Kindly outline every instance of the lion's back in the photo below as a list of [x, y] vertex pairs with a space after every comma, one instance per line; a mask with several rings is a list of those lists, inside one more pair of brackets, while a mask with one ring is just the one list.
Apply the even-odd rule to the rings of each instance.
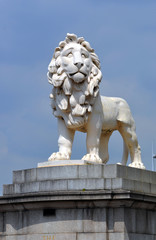
[[114, 128], [116, 127], [117, 129], [117, 123], [120, 122], [127, 124], [131, 124], [133, 120], [134, 121], [130, 111], [129, 105], [127, 103], [124, 99], [116, 97], [109, 97], [101, 96], [101, 100], [103, 113], [103, 117], [104, 125], [110, 125], [112, 124]]

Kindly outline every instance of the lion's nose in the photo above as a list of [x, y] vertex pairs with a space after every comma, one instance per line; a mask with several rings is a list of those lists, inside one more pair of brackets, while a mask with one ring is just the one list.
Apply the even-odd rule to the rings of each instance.
[[77, 62], [75, 63], [74, 63], [77, 67], [79, 70], [83, 65], [83, 63], [81, 62]]
[[79, 51], [78, 51], [74, 52], [73, 56], [74, 54], [74, 60], [73, 58], [74, 61], [73, 62], [76, 67], [77, 65], [78, 70], [79, 69], [83, 66], [83, 62], [81, 54]]

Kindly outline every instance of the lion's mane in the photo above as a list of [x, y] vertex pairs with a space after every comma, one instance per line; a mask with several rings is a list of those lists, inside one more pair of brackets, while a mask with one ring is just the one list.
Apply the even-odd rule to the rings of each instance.
[[[92, 111], [92, 107], [99, 92], [99, 84], [101, 80], [102, 76], [100, 69], [100, 62], [97, 55], [94, 52], [89, 43], [82, 38], [83, 37], [78, 38], [75, 34], [68, 34], [65, 40], [59, 43], [59, 46], [55, 50], [53, 57], [49, 65], [47, 74], [49, 83], [53, 85], [53, 89], [50, 95], [51, 101], [51, 106], [53, 110], [53, 114], [57, 117], [64, 119], [66, 125], [69, 128], [81, 127], [87, 122], [89, 113]], [[62, 66], [61, 56], [61, 52], [64, 48], [67, 45], [72, 42], [82, 45], [90, 54], [92, 62], [92, 67], [91, 72], [87, 80], [81, 83], [76, 83], [71, 79], [67, 75], [64, 70]]]

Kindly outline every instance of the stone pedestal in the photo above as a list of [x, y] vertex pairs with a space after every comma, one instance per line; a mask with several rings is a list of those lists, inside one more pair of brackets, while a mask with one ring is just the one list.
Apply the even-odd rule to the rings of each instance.
[[117, 165], [102, 165], [88, 165], [58, 166], [38, 168], [18, 171], [13, 172], [13, 184], [8, 185], [4, 185], [3, 195], [0, 199], [0, 240], [156, 240], [156, 173], [154, 172]]

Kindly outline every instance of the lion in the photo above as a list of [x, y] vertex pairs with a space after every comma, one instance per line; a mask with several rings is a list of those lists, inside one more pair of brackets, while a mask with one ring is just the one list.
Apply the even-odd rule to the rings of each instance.
[[109, 139], [113, 131], [118, 130], [123, 139], [124, 146], [121, 164], [126, 166], [129, 152], [131, 159], [131, 164], [128, 166], [139, 168], [145, 169], [145, 168], [141, 160], [141, 151], [138, 142], [135, 129], [135, 123], [128, 105], [126, 101], [122, 98], [106, 97], [100, 96], [99, 91], [99, 85], [102, 78], [102, 74], [100, 70], [100, 61], [88, 42], [81, 37], [79, 38], [74, 34], [67, 34], [66, 39], [60, 43], [58, 47], [56, 48], [52, 59], [48, 67], [48, 72], [47, 74], [49, 83], [53, 85], [52, 93], [50, 95], [53, 112], [54, 116], [58, 118], [58, 123], [59, 139], [58, 137], [59, 152], [52, 153], [48, 160], [50, 161], [57, 160], [69, 160], [71, 156], [72, 147], [75, 131], [87, 132], [86, 146], [87, 144], [87, 154], [81, 159], [89, 162], [87, 163], [107, 163], [109, 159], [108, 146]]

